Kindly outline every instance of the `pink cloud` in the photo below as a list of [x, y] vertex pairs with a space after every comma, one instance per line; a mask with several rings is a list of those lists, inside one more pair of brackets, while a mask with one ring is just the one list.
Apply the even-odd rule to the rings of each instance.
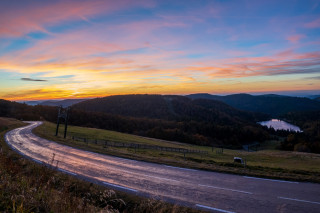
[[27, 8], [17, 8], [6, 11], [1, 11], [0, 26], [0, 37], [9, 36], [13, 36], [18, 37], [33, 31], [40, 31], [48, 33], [45, 28], [49, 25], [53, 25], [63, 21], [81, 20], [88, 21], [90, 17], [99, 14], [107, 14], [117, 10], [125, 9], [131, 6], [144, 6], [148, 7], [152, 6], [152, 2], [144, 1], [131, 1], [127, 0], [123, 1], [105, 1], [101, 0], [81, 1], [72, 0], [70, 1], [50, 2], [50, 4], [40, 3], [30, 6]]
[[310, 22], [305, 24], [305, 27], [308, 28], [320, 28], [320, 18], [316, 19]]
[[298, 53], [293, 52], [292, 50], [287, 50], [270, 56], [254, 57], [249, 57], [233, 58], [222, 60], [212, 61], [201, 64], [203, 65], [185, 67], [186, 70], [192, 70], [192, 71], [205, 73], [205, 74], [214, 78], [240, 78], [254, 76], [270, 76], [274, 75], [297, 74], [301, 74], [316, 73], [320, 71], [313, 67], [319, 65], [320, 56], [320, 52]]
[[[145, 65], [169, 62], [164, 59], [179, 55], [185, 55], [185, 52], [178, 50], [166, 50], [166, 46], [172, 46], [178, 42], [183, 42], [185, 38], [176, 38], [169, 35], [163, 35], [160, 39], [153, 31], [163, 27], [168, 27], [168, 23], [162, 23], [160, 19], [155, 21], [133, 22], [129, 24], [115, 25], [107, 25], [105, 28], [100, 25], [93, 25], [88, 28], [74, 31], [62, 34], [55, 34], [43, 40], [36, 41], [33, 46], [26, 49], [15, 51], [14, 54], [10, 53], [0, 57], [0, 63], [2, 62], [3, 67], [18, 67], [20, 71], [24, 67], [33, 67], [40, 71], [44, 71], [62, 68], [73, 70], [90, 69], [99, 71], [108, 70], [111, 66], [113, 70], [124, 69], [130, 69], [139, 68]], [[147, 49], [145, 53], [131, 54], [126, 52], [144, 48]], [[137, 62], [129, 68], [124, 66], [124, 64], [132, 63]], [[110, 35], [110, 32], [116, 32], [120, 34], [119, 36]], [[143, 26], [151, 26], [147, 30], [143, 30]], [[170, 23], [174, 26], [179, 24]], [[104, 36], [100, 36], [102, 33]], [[105, 57], [100, 57], [102, 55]]]
[[292, 35], [286, 38], [286, 39], [292, 43], [296, 44], [297, 42], [298, 44], [301, 39], [307, 37], [305, 35], [301, 34], [295, 34], [297, 35]]

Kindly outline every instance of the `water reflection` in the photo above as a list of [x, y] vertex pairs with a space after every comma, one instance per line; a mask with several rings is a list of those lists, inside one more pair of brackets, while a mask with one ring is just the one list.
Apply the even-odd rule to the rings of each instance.
[[260, 124], [264, 126], [266, 126], [270, 128], [272, 127], [273, 128], [276, 130], [286, 130], [298, 132], [302, 132], [300, 128], [296, 126], [281, 120], [276, 119], [272, 119], [268, 121], [257, 122]]

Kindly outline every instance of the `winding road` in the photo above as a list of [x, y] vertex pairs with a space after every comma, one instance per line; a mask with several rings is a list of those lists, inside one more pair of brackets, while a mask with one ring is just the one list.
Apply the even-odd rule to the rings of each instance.
[[40, 125], [42, 122], [28, 122], [30, 125], [12, 130], [5, 135], [5, 140], [10, 147], [25, 156], [39, 163], [46, 164], [51, 162], [54, 155], [54, 160], [53, 165], [57, 165], [57, 169], [65, 173], [119, 190], [125, 191], [142, 196], [153, 197], [213, 212], [264, 212], [268, 213], [273, 212], [286, 212], [290, 213], [295, 212], [320, 212], [320, 184], [295, 182], [257, 178], [251, 177], [181, 168], [158, 164], [144, 162], [110, 156], [85, 151], [63, 145], [38, 137], [32, 133], [32, 129]]

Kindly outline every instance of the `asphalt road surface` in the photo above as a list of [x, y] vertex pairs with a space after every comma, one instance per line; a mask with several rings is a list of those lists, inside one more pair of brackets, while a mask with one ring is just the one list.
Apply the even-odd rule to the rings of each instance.
[[51, 162], [54, 156], [53, 166], [58, 165], [57, 169], [65, 173], [116, 189], [144, 196], [150, 196], [209, 211], [216, 212], [286, 212], [290, 213], [297, 212], [320, 212], [320, 184], [295, 182], [266, 179], [196, 170], [183, 168], [173, 167], [165, 165], [143, 162], [110, 156], [89, 152], [66, 146], [38, 137], [32, 134], [32, 129], [40, 125], [42, 122], [30, 122], [28, 126], [12, 130], [5, 135], [5, 140], [10, 146], [21, 154], [32, 159], [36, 162], [46, 164]]

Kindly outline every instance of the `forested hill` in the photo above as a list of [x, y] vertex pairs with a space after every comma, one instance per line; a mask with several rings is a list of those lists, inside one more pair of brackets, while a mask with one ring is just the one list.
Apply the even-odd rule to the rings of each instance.
[[93, 127], [104, 128], [169, 140], [205, 145], [217, 144], [227, 146], [238, 147], [242, 144], [247, 144], [256, 141], [262, 141], [268, 138], [268, 134], [256, 121], [268, 119], [265, 115], [258, 113], [241, 111], [219, 101], [202, 99], [194, 100], [183, 96], [153, 95], [118, 95], [88, 100], [72, 106], [72, 117], [71, 122], [77, 125], [81, 125], [86, 124]]
[[180, 120], [182, 121], [191, 119], [203, 122], [213, 122], [221, 124], [232, 124], [254, 122], [261, 120], [266, 119], [266, 116], [262, 114], [242, 111], [234, 108], [220, 101], [199, 99], [200, 100], [193, 100], [183, 96], [141, 95], [118, 95], [116, 96], [112, 96], [101, 98], [92, 99], [73, 105], [73, 109], [95, 112], [100, 112], [124, 116], [156, 119], [175, 120]]
[[235, 108], [247, 111], [258, 112], [268, 114], [275, 117], [291, 112], [296, 112], [309, 111], [320, 110], [320, 101], [312, 100], [308, 98], [304, 98], [284, 96], [278, 95], [259, 95], [255, 96], [247, 94], [236, 94], [224, 96], [220, 96], [207, 94], [192, 94], [187, 96], [188, 97], [194, 99], [205, 99], [221, 101]]
[[[221, 102], [209, 100], [194, 100], [181, 96], [139, 95], [128, 95], [126, 96], [113, 96], [105, 98], [93, 99], [74, 105], [71, 110], [69, 120], [69, 124], [74, 125], [113, 130], [117, 131], [162, 139], [202, 145], [221, 145], [229, 147], [241, 147], [241, 144], [246, 144], [258, 141], [263, 141], [269, 137], [268, 134], [263, 127], [254, 122], [264, 115], [237, 110]], [[58, 107], [44, 106], [40, 105], [32, 106], [4, 100], [0, 100], [0, 116], [11, 117], [26, 120], [47, 120], [55, 123], [57, 118]]]

